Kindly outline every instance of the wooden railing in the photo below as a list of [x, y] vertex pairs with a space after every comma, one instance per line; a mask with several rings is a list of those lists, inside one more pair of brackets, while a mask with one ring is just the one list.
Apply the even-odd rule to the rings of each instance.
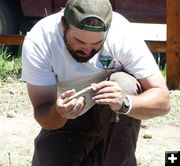
[[165, 54], [166, 50], [166, 41], [145, 41], [147, 45], [151, 52], [164, 52]]
[[[22, 45], [24, 40], [25, 35], [0, 35], [0, 44], [11, 45]], [[147, 45], [152, 52], [166, 52], [166, 42], [164, 41], [145, 41]]]
[[22, 45], [24, 40], [25, 35], [14, 35], [16, 34], [10, 35], [2, 35], [1, 33], [0, 38], [0, 44], [11, 45]]

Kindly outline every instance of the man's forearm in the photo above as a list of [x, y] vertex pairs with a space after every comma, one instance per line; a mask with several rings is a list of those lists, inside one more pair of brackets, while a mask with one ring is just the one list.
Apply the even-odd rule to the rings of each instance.
[[61, 115], [57, 112], [55, 104], [53, 105], [46, 105], [40, 106], [35, 109], [34, 110], [34, 116], [36, 120], [41, 126], [43, 128], [49, 130], [57, 129], [63, 127], [67, 120], [67, 119], [64, 118], [60, 116]]
[[167, 114], [170, 108], [170, 102], [169, 98], [170, 98], [168, 91], [164, 91], [163, 89], [157, 88], [154, 88], [150, 89], [137, 96], [130, 96], [130, 97], [132, 101], [132, 111], [127, 115], [136, 119], [144, 120]]

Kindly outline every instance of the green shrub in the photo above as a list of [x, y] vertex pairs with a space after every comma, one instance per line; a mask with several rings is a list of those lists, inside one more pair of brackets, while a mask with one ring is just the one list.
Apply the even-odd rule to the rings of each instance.
[[21, 68], [22, 64], [21, 59], [21, 47], [19, 47], [18, 52], [16, 56], [14, 55], [12, 55], [12, 53], [8, 51], [8, 48], [6, 48], [3, 46], [1, 46], [0, 49], [0, 78], [1, 80], [5, 80], [9, 78], [9, 77], [17, 79], [19, 79], [21, 74]]

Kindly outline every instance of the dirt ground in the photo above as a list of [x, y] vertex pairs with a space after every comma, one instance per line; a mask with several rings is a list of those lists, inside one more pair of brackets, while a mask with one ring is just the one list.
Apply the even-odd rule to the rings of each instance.
[[[10, 81], [8, 82], [0, 82], [0, 166], [30, 166], [33, 152], [33, 143], [34, 137], [39, 133], [40, 127], [34, 119], [33, 114], [32, 107], [28, 98], [25, 83], [20, 81]], [[165, 166], [165, 151], [176, 151], [180, 150], [180, 91], [176, 90], [177, 91], [170, 91], [171, 95], [171, 99], [172, 107], [170, 112], [166, 116], [160, 117], [145, 121], [142, 121], [142, 123], [137, 146], [136, 154], [139, 166]], [[149, 134], [153, 138], [144, 138], [144, 134]]]

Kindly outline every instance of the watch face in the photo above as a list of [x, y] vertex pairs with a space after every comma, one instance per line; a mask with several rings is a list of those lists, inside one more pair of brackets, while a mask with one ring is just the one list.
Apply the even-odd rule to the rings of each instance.
[[127, 95], [123, 96], [122, 108], [120, 110], [114, 111], [119, 114], [124, 114], [128, 112], [130, 107], [130, 102], [127, 96], [125, 96]]
[[124, 106], [128, 108], [129, 108], [130, 104], [128, 99], [127, 96], [124, 96], [123, 98]]
[[130, 105], [129, 101], [127, 97], [128, 96], [123, 96], [123, 101], [121, 111], [124, 113], [128, 112]]

